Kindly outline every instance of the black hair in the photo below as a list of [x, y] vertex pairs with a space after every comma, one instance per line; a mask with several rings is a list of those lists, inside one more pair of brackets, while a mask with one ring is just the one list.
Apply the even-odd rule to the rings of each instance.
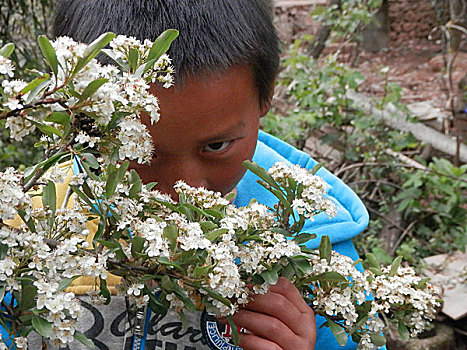
[[165, 30], [171, 28], [179, 30], [180, 34], [169, 51], [176, 71], [175, 79], [182, 82], [184, 77], [192, 75], [199, 76], [215, 72], [222, 72], [235, 65], [248, 65], [252, 68], [261, 106], [265, 106], [270, 101], [272, 89], [279, 65], [279, 40], [273, 24], [269, 0], [61, 0], [57, 7], [54, 23], [53, 34], [57, 36], [68, 36], [80, 42], [90, 43], [101, 34], [108, 31], [134, 37], [140, 40], [148, 39], [154, 40]]

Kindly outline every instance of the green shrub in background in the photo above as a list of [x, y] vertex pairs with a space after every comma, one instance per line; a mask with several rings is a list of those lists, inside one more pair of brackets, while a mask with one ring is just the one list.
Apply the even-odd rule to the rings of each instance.
[[[371, 219], [369, 228], [357, 238], [360, 253], [372, 252], [382, 261], [391, 261], [391, 256], [397, 253], [416, 264], [425, 256], [465, 249], [467, 234], [467, 165], [455, 168], [448, 159], [436, 158], [427, 163], [417, 157], [423, 147], [411, 134], [391, 129], [384, 124], [381, 115], [368, 113], [349, 96], [349, 90], [357, 91], [364, 78], [358, 71], [338, 62], [338, 54], [331, 55], [320, 61], [313, 60], [299, 48], [307, 45], [298, 40], [283, 60], [283, 70], [278, 80], [279, 106], [290, 106], [274, 109], [263, 121], [263, 129], [302, 148], [310, 136], [317, 137], [321, 143], [327, 144], [337, 151], [340, 157], [318, 159], [327, 163], [327, 167], [339, 176], [355, 190], [364, 201], [370, 211]], [[400, 102], [401, 86], [387, 82], [387, 68], [382, 68], [381, 73], [385, 79], [385, 94], [380, 98], [373, 98], [373, 104], [382, 111], [389, 102], [403, 111], [408, 111]], [[400, 161], [394, 154], [408, 154], [426, 166], [425, 170], [418, 169]], [[399, 229], [393, 235], [393, 247], [388, 247], [387, 237], [380, 234], [392, 225]], [[394, 224], [393, 216], [398, 218]]]
[[[435, 158], [428, 165], [428, 169], [411, 172], [407, 174], [407, 179], [402, 185], [402, 189], [394, 200], [399, 204], [398, 209], [407, 221], [416, 221], [414, 232], [405, 244], [417, 247], [417, 254], [424, 256], [429, 255], [435, 252], [444, 253], [459, 250], [465, 251], [467, 243], [467, 164], [457, 167], [453, 166], [447, 159]], [[402, 245], [399, 252], [404, 253]]]
[[[38, 35], [47, 33], [51, 24], [52, 15], [56, 0], [0, 0], [0, 48], [4, 43], [13, 42], [17, 45], [13, 55], [9, 58], [14, 61], [16, 66], [15, 75], [16, 78], [25, 78], [31, 75], [30, 68], [35, 67], [45, 67], [40, 58], [40, 51], [37, 44], [36, 39]], [[0, 158], [0, 171], [9, 166], [22, 167], [26, 167], [39, 161], [42, 157], [42, 150], [34, 147], [34, 141], [35, 137], [26, 137], [20, 149], [9, 139], [9, 135], [5, 128], [5, 120], [1, 120], [0, 125], [0, 147], [2, 150], [2, 154]]]
[[343, 41], [354, 41], [358, 42], [362, 40], [362, 33], [365, 28], [375, 20], [374, 15], [382, 4], [384, 0], [334, 0], [330, 2], [330, 6], [317, 6], [311, 13], [314, 19], [326, 26], [329, 26], [331, 30], [331, 37]]

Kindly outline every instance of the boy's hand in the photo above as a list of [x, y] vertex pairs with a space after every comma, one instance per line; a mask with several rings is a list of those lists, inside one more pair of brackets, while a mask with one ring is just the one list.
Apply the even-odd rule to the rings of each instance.
[[307, 305], [298, 291], [288, 279], [280, 277], [276, 285], [271, 286], [269, 292], [263, 295], [258, 295], [243, 308], [240, 309], [233, 317], [235, 324], [240, 327], [244, 327], [250, 333], [241, 333], [239, 346], [246, 350], [310, 350], [314, 349], [316, 340], [316, 331], [315, 316], [313, 310]]

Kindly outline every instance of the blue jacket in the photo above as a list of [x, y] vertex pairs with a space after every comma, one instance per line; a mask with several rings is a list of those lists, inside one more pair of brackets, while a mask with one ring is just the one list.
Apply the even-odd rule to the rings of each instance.
[[[328, 196], [337, 206], [337, 217], [330, 219], [325, 215], [318, 215], [313, 222], [308, 220], [302, 231], [317, 234], [317, 238], [306, 243], [309, 248], [317, 248], [322, 235], [329, 235], [334, 250], [348, 256], [355, 260], [359, 258], [351, 239], [363, 231], [368, 224], [369, 218], [367, 210], [356, 194], [344, 183], [325, 168], [321, 168], [317, 173], [329, 184]], [[292, 146], [266, 133], [260, 131], [257, 146], [253, 160], [266, 169], [270, 168], [273, 164], [279, 161], [291, 164], [296, 164], [308, 169], [312, 168], [318, 163], [306, 153], [298, 150]], [[261, 203], [271, 206], [278, 201], [272, 194], [257, 183], [258, 177], [248, 171], [237, 186], [237, 196], [234, 202], [237, 206], [246, 206], [253, 197]], [[340, 346], [328, 327], [319, 328], [325, 321], [325, 317], [317, 316], [317, 337], [316, 350], [350, 349], [356, 349], [358, 345], [349, 339], [345, 347]]]

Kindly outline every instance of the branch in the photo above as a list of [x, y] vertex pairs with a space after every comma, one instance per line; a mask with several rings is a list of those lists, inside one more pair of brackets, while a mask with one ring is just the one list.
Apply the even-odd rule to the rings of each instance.
[[[375, 107], [369, 98], [353, 91], [348, 91], [347, 96], [353, 100], [357, 104], [367, 113], [371, 113], [380, 118], [384, 123], [386, 125], [395, 129], [412, 133], [417, 140], [430, 144], [436, 149], [454, 157], [457, 151], [457, 144], [455, 140], [421, 123], [414, 123], [407, 121], [406, 115], [391, 104], [387, 105], [383, 111]], [[459, 160], [467, 164], [467, 145], [461, 144], [459, 147]]]
[[34, 109], [43, 105], [51, 104], [56, 103], [63, 103], [67, 101], [64, 99], [57, 99], [47, 98], [49, 99], [45, 99], [37, 101], [36, 102], [24, 105], [22, 108], [16, 109], [5, 113], [5, 112], [0, 115], [0, 120], [5, 119], [11, 116], [17, 115], [18, 114], [22, 111], [30, 109]]

